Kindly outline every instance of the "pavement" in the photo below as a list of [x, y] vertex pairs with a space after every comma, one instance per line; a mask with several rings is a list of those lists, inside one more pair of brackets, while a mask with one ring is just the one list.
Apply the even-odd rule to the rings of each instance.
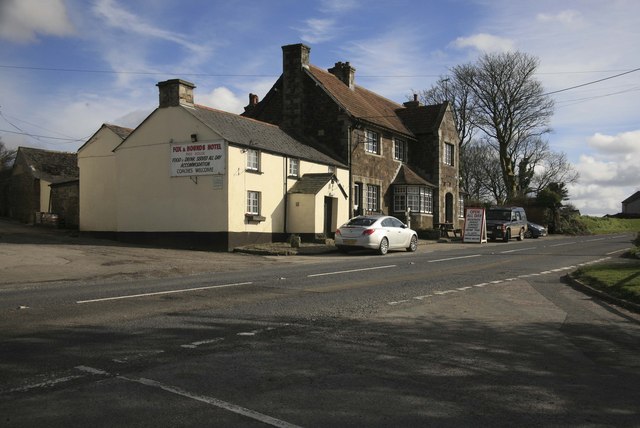
[[[302, 243], [301, 248], [293, 248], [287, 243], [262, 244], [242, 247], [233, 252], [211, 252], [141, 246], [104, 239], [91, 238], [74, 231], [41, 226], [27, 225], [0, 217], [0, 287], [12, 284], [22, 284], [57, 281], [88, 280], [98, 281], [149, 278], [163, 278], [208, 273], [253, 269], [276, 263], [309, 262], [317, 261], [318, 257], [345, 257], [335, 251], [332, 240], [325, 243]], [[421, 241], [418, 251], [460, 248], [448, 242]], [[478, 245], [458, 243], [460, 245]]]

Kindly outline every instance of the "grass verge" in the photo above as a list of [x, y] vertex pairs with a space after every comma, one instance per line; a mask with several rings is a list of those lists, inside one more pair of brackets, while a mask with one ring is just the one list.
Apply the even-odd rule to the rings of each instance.
[[622, 258], [605, 263], [583, 267], [574, 272], [573, 277], [592, 287], [602, 291], [614, 297], [623, 299], [640, 305], [640, 260], [628, 258]]

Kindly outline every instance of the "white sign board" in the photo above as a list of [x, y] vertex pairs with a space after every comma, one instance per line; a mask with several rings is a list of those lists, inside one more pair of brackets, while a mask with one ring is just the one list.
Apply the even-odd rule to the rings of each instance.
[[174, 143], [170, 145], [170, 160], [171, 176], [174, 177], [225, 174], [225, 163], [226, 144], [224, 140], [212, 141], [185, 143]]
[[487, 242], [486, 223], [485, 208], [467, 208], [466, 212], [463, 235], [463, 242], [473, 242], [480, 243]]

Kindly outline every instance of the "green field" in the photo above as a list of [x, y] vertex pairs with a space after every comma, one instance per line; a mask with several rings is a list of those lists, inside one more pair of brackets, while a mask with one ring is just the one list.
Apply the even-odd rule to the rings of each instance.
[[581, 216], [580, 220], [586, 227], [589, 232], [593, 234], [604, 234], [630, 232], [640, 232], [640, 219], [630, 219], [608, 218], [585, 216]]

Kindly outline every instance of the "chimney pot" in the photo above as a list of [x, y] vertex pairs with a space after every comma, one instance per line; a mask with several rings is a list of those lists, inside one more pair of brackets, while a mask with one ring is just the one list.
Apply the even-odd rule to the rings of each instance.
[[327, 70], [335, 76], [351, 89], [353, 89], [355, 85], [355, 73], [356, 69], [350, 65], [350, 62], [336, 62], [333, 68]]

